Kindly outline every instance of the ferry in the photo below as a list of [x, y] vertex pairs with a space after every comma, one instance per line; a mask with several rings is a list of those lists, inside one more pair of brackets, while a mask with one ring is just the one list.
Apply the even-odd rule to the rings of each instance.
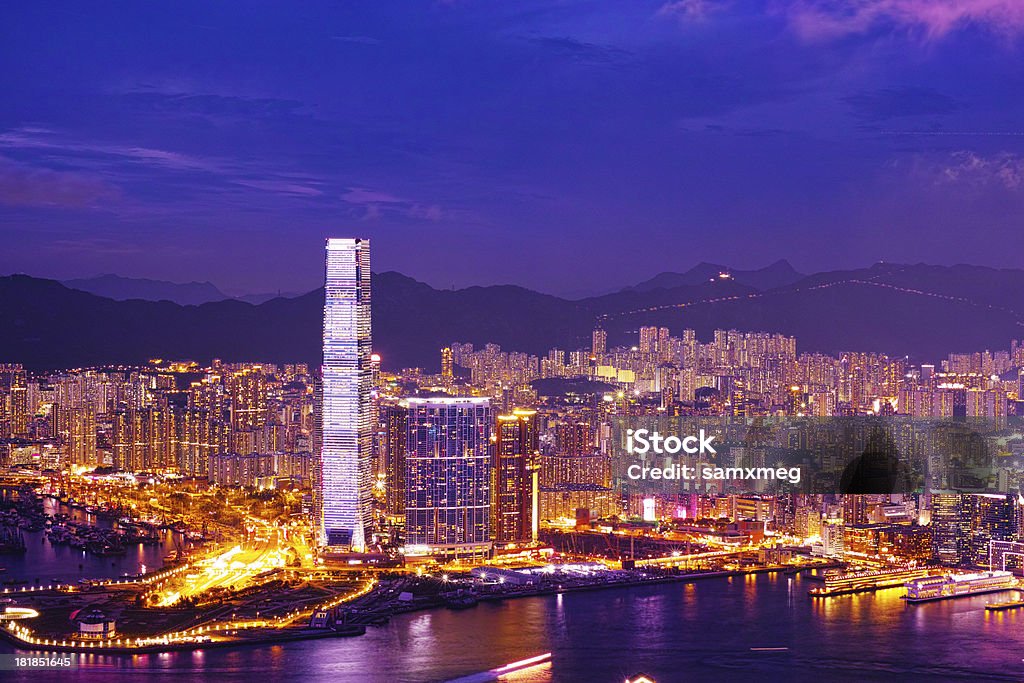
[[1010, 590], [1018, 587], [1017, 582], [1012, 573], [1008, 571], [987, 571], [970, 574], [949, 574], [916, 579], [906, 583], [907, 594], [903, 597], [907, 602], [915, 603]]

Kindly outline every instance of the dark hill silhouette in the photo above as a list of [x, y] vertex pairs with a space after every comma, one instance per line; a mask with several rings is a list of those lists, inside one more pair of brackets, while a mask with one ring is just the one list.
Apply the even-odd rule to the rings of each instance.
[[[563, 349], [587, 348], [596, 321], [608, 330], [611, 344], [632, 344], [641, 325], [664, 325], [676, 333], [690, 326], [706, 341], [716, 328], [777, 332], [797, 336], [799, 351], [835, 352], [850, 350], [876, 351], [934, 362], [952, 352], [1007, 348], [1011, 339], [1024, 337], [1024, 271], [966, 266], [878, 264], [869, 268], [818, 273], [783, 286], [762, 290], [737, 278], [642, 291], [634, 289], [575, 302], [514, 286], [471, 287], [459, 290], [440, 290], [393, 271], [373, 275], [374, 347], [389, 368], [417, 366], [437, 370], [440, 347], [453, 341], [496, 342], [506, 349], [542, 354], [554, 346]], [[319, 363], [323, 289], [292, 298], [278, 298], [256, 305], [232, 299], [185, 307], [168, 301], [118, 301], [71, 289], [57, 282], [20, 275], [0, 278], [0, 362], [20, 362], [35, 370], [117, 363], [141, 363], [152, 357], [179, 358]]]
[[134, 299], [140, 299], [150, 301], [160, 301], [165, 300], [184, 305], [197, 305], [231, 298], [209, 282], [200, 282], [178, 283], [142, 278], [131, 278], [110, 274], [106, 274], [94, 277], [69, 280], [62, 282], [68, 287], [119, 301]]
[[802, 279], [803, 275], [796, 271], [788, 261], [782, 259], [765, 267], [754, 270], [736, 270], [723, 265], [703, 262], [684, 272], [663, 272], [648, 280], [626, 289], [645, 292], [657, 289], [669, 289], [681, 286], [692, 286], [706, 283], [724, 272], [729, 274], [735, 282], [759, 290], [767, 290], [792, 284]]

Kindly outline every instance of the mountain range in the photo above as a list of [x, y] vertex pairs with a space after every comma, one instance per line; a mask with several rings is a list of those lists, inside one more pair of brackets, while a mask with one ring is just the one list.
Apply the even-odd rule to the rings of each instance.
[[787, 261], [783, 259], [765, 267], [754, 270], [732, 269], [725, 265], [702, 262], [684, 272], [664, 272], [631, 288], [640, 291], [650, 291], [655, 289], [670, 288], [687, 285], [691, 286], [702, 284], [723, 276], [730, 278], [739, 283], [760, 290], [766, 290], [793, 284], [804, 277]]
[[168, 301], [183, 305], [195, 305], [231, 299], [257, 304], [282, 296], [298, 296], [298, 293], [285, 294], [279, 293], [257, 293], [231, 297], [209, 282], [197, 282], [181, 283], [143, 278], [133, 278], [110, 274], [105, 274], [95, 277], [66, 280], [62, 283], [72, 289], [83, 291], [119, 301], [135, 299], [150, 301]]
[[[664, 273], [634, 287], [601, 296], [570, 300], [510, 285], [440, 290], [395, 272], [373, 274], [373, 349], [382, 355], [384, 366], [438, 368], [440, 347], [452, 342], [497, 343], [506, 349], [542, 354], [551, 348], [589, 348], [592, 328], [598, 324], [608, 331], [610, 344], [635, 344], [637, 328], [644, 325], [666, 326], [675, 334], [692, 327], [706, 341], [716, 329], [777, 332], [797, 336], [799, 352], [874, 351], [907, 356], [919, 362], [938, 361], [948, 353], [1008, 348], [1011, 339], [1024, 337], [1024, 270], [980, 267], [881, 263], [865, 268], [800, 275], [785, 261], [756, 271], [739, 271], [707, 263], [683, 273]], [[154, 357], [182, 359], [319, 363], [323, 289], [255, 304], [231, 299], [191, 305], [134, 298], [122, 301], [78, 290], [56, 281], [16, 275], [0, 278], [0, 362], [19, 362], [34, 370], [118, 363], [140, 363]]]

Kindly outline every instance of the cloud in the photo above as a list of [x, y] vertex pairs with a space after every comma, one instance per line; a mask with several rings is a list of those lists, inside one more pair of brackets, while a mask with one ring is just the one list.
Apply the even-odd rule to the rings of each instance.
[[343, 201], [349, 204], [362, 207], [363, 211], [362, 220], [375, 220], [380, 218], [386, 210], [391, 213], [401, 215], [418, 220], [439, 221], [445, 213], [438, 204], [412, 201], [387, 192], [360, 187], [351, 187], [340, 196]]
[[105, 202], [117, 201], [120, 197], [120, 190], [98, 179], [79, 173], [29, 167], [0, 157], [0, 204], [13, 206], [83, 208], [93, 207]]
[[359, 187], [352, 187], [341, 195], [341, 199], [346, 202], [352, 204], [399, 204], [407, 202], [396, 196], [387, 193]]
[[994, 191], [1017, 194], [1024, 190], [1024, 156], [1006, 151], [985, 154], [970, 150], [959, 150], [946, 153], [919, 153], [895, 159], [890, 164], [890, 168], [898, 174], [894, 179], [901, 184], [908, 177], [920, 183], [925, 187], [936, 188], [946, 195], [958, 192], [969, 192], [977, 193]]
[[621, 63], [632, 55], [627, 51], [613, 46], [584, 42], [570, 37], [544, 36], [528, 38], [532, 43], [550, 55], [582, 64], [605, 65]]
[[240, 179], [234, 181], [235, 184], [278, 194], [291, 195], [310, 197], [322, 196], [324, 193], [319, 189], [293, 182], [286, 181], [266, 180], [250, 180]]
[[947, 114], [962, 108], [962, 104], [956, 100], [937, 91], [925, 88], [910, 87], [890, 88], [862, 92], [842, 98], [845, 103], [849, 105], [855, 116], [868, 121], [883, 121], [900, 117]]
[[726, 3], [709, 0], [671, 0], [662, 5], [657, 12], [658, 16], [672, 17], [684, 21], [698, 21], [706, 19], [713, 13], [723, 9]]
[[441, 207], [435, 204], [414, 204], [409, 209], [409, 215], [414, 218], [436, 222], [441, 220], [443, 213]]
[[[305, 173], [281, 170], [276, 162], [263, 162], [251, 159], [243, 161], [223, 157], [199, 156], [159, 148], [102, 141], [82, 141], [45, 129], [20, 128], [0, 134], [0, 150], [8, 150], [23, 157], [41, 159], [43, 164], [56, 159], [63, 165], [74, 168], [81, 177], [103, 176], [116, 179], [126, 188], [139, 183], [140, 175], [149, 186], [168, 182], [168, 175], [178, 180], [199, 174], [214, 176], [218, 182], [212, 183], [206, 176], [193, 183], [195, 187], [207, 189], [230, 184], [294, 198], [319, 197], [325, 193], [318, 187], [328, 181]], [[23, 164], [24, 169], [32, 168]], [[45, 174], [45, 170], [36, 173]]]
[[228, 122], [243, 120], [250, 122], [256, 119], [308, 116], [308, 108], [303, 102], [287, 98], [216, 94], [183, 90], [179, 86], [169, 85], [165, 87], [142, 84], [112, 90], [115, 94], [120, 95], [128, 105], [143, 109], [147, 115], [157, 112], [173, 115], [190, 115]]
[[1008, 152], [1002, 152], [988, 156], [980, 155], [972, 151], [963, 150], [952, 153], [947, 162], [939, 168], [939, 182], [965, 184], [976, 186], [993, 186], [1015, 191], [1024, 187], [1024, 157]]
[[366, 204], [361, 220], [368, 221], [373, 221], [378, 220], [381, 216], [380, 206], [377, 204]]
[[809, 41], [822, 41], [879, 30], [910, 32], [932, 40], [941, 38], [954, 31], [971, 26], [978, 26], [993, 33], [1014, 37], [1024, 31], [1024, 3], [1019, 0], [799, 0], [785, 5], [781, 12], [787, 15], [791, 25], [798, 35]]
[[39, 129], [22, 128], [0, 134], [0, 148], [19, 150], [41, 150], [57, 152], [67, 155], [113, 157], [163, 169], [216, 172], [223, 171], [223, 164], [211, 159], [203, 158], [161, 149], [101, 142], [82, 142], [60, 138], [51, 131]]

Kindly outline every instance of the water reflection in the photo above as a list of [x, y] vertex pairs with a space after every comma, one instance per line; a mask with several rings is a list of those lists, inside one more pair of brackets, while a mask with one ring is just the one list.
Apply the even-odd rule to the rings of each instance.
[[[26, 553], [15, 555], [3, 555], [2, 560], [5, 571], [0, 574], [4, 581], [25, 581], [44, 585], [55, 582], [74, 582], [84, 578], [112, 578], [154, 570], [163, 566], [163, 558], [175, 550], [175, 533], [168, 531], [160, 531], [161, 543], [152, 545], [137, 544], [129, 547], [126, 555], [101, 557], [66, 545], [50, 543], [44, 531], [32, 532], [25, 531]], [[101, 528], [110, 528], [117, 523], [97, 518], [80, 509], [71, 508], [48, 498], [44, 498], [44, 512], [53, 515], [59, 513], [69, 514], [75, 521], [87, 521]]]
[[[171, 653], [162, 657], [92, 659], [75, 680], [106, 681], [109, 673], [135, 665], [136, 672], [176, 670], [176, 681], [207, 680], [211, 673], [233, 679], [263, 677], [279, 682], [328, 680], [393, 681], [437, 681], [467, 676], [545, 652], [552, 652], [552, 667], [521, 680], [620, 681], [641, 671], [661, 682], [704, 680], [866, 681], [892, 677], [902, 680], [1024, 680], [1020, 651], [1024, 648], [1020, 613], [985, 613], [986, 596], [915, 605], [903, 604], [900, 588], [818, 600], [807, 597], [807, 589], [819, 584], [799, 577], [783, 580], [762, 575], [751, 579], [709, 579], [689, 585], [674, 584], [519, 599], [460, 611], [443, 610], [400, 616], [358, 638], [316, 640], [263, 649], [207, 650], [199, 658], [193, 653]], [[787, 651], [771, 653], [752, 649], [784, 646]], [[13, 680], [36, 682], [32, 678], [15, 673]]]

